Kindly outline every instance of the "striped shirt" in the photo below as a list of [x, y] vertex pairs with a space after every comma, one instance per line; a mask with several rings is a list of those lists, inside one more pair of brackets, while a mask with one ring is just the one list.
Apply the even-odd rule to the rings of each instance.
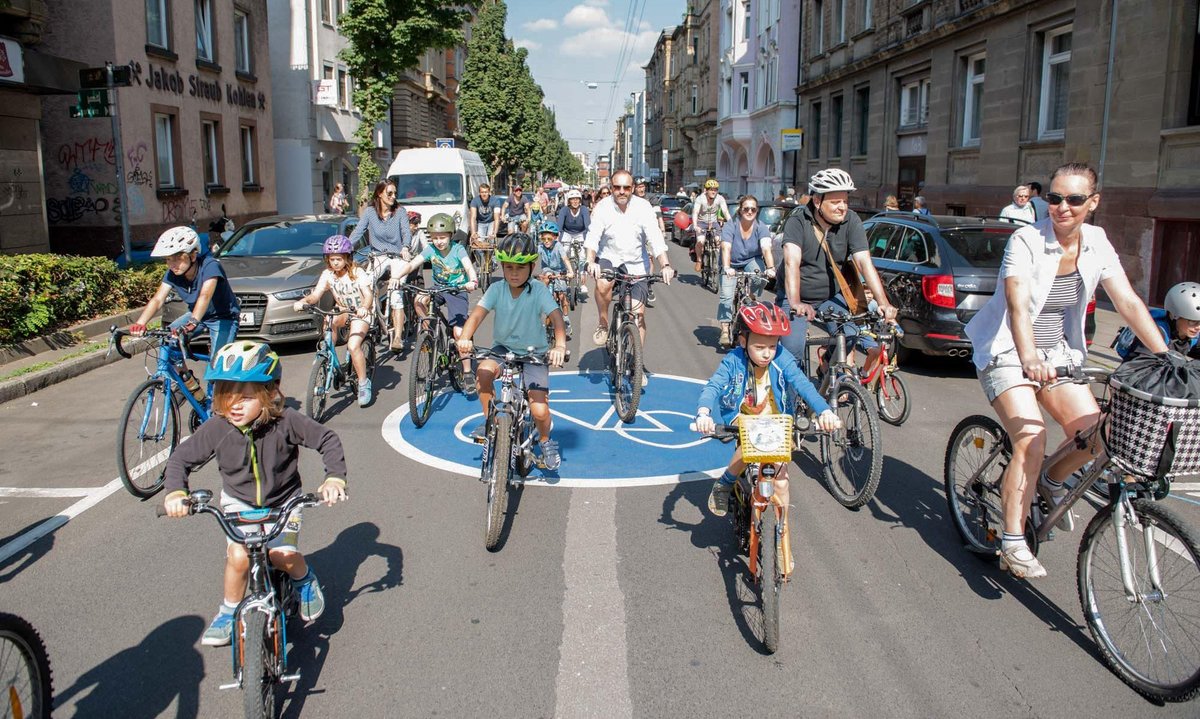
[[1039, 314], [1033, 321], [1033, 328], [1035, 344], [1038, 349], [1051, 349], [1064, 339], [1064, 327], [1065, 311], [1079, 303], [1082, 281], [1080, 271], [1076, 270], [1068, 274], [1055, 276], [1050, 293]]

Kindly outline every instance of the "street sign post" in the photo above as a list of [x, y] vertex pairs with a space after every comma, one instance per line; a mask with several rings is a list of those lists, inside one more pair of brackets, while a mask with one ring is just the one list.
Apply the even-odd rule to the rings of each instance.
[[455, 142], [454, 138], [450, 137], [451, 138], [435, 138], [435, 148], [455, 148]]
[[[110, 64], [105, 67], [85, 68], [79, 71], [80, 88], [85, 89], [104, 89], [114, 87], [123, 87], [132, 85], [132, 77], [130, 65], [114, 66]], [[108, 74], [111, 69], [111, 80]]]
[[105, 89], [92, 89], [90, 90], [82, 90], [77, 93], [77, 104], [69, 108], [70, 118], [92, 118], [111, 117], [109, 91]]
[[119, 117], [119, 108], [113, 91], [118, 87], [126, 87], [133, 84], [130, 65], [116, 66], [107, 62], [104, 67], [83, 69], [78, 72], [81, 90], [78, 94], [78, 104], [69, 108], [70, 118], [83, 118], [110, 117], [115, 151], [115, 168], [119, 194], [121, 226], [124, 256], [127, 265], [132, 263], [131, 243], [128, 213], [127, 188], [123, 162], [124, 156]]
[[798, 151], [802, 150], [804, 129], [796, 128], [781, 129], [781, 152]]

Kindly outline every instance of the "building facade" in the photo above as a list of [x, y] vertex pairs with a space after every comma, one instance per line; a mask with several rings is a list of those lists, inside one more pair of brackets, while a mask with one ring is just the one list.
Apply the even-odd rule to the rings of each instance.
[[772, 198], [787, 186], [795, 184], [795, 166], [791, 152], [785, 157], [782, 141], [783, 131], [796, 127], [796, 94], [790, 90], [796, 86], [802, 0], [720, 0], [719, 50], [713, 75], [719, 78], [719, 145], [716, 173], [727, 196], [753, 194], [761, 199]]
[[675, 27], [665, 29], [659, 34], [649, 61], [644, 67], [646, 75], [646, 106], [645, 149], [650, 179], [666, 188], [681, 184], [679, 170], [673, 177], [670, 173], [669, 160], [670, 147], [674, 144], [676, 128], [673, 97], [671, 93], [672, 80], [672, 39]]
[[675, 30], [672, 43], [673, 69], [672, 87], [676, 90], [675, 114], [678, 136], [672, 149], [672, 163], [678, 163], [681, 183], [703, 183], [705, 179], [716, 175], [718, 138], [718, 82], [714, 74], [719, 36], [719, 0], [694, 0], [688, 4], [682, 23]]
[[1087, 162], [1101, 174], [1102, 201], [1093, 220], [1107, 230], [1135, 287], [1153, 304], [1175, 282], [1200, 276], [1200, 131], [1200, 35], [1196, 3], [1189, 0], [1105, 0], [1089, 7], [1065, 0], [937, 0], [913, 3], [902, 0], [803, 0], [801, 116], [805, 131], [804, 174], [829, 165], [850, 170], [859, 188], [854, 201], [877, 208], [887, 194], [898, 194], [904, 204], [920, 192], [934, 212], [993, 215], [1010, 202], [1013, 186], [1033, 180], [1046, 185], [1054, 168], [1067, 161]]
[[[352, 154], [353, 136], [362, 119], [352, 102], [353, 80], [346, 65], [336, 57], [349, 43], [337, 30], [338, 17], [346, 11], [347, 0], [268, 0], [270, 58], [274, 97], [273, 109], [275, 170], [278, 186], [278, 211], [283, 214], [326, 213], [335, 184], [340, 182], [351, 196], [357, 191], [357, 158]], [[376, 147], [384, 147], [384, 133], [376, 132]]]
[[[121, 248], [121, 212], [127, 213], [134, 244], [151, 244], [165, 227], [193, 223], [202, 231], [224, 211], [238, 223], [276, 211], [276, 197], [272, 119], [273, 99], [268, 48], [267, 0], [115, 0], [101, 4], [51, 0], [41, 45], [46, 51], [96, 68], [109, 61], [131, 66], [131, 85], [113, 91], [119, 116], [124, 177], [116, 175], [117, 144], [109, 118], [70, 118], [69, 107], [77, 102], [74, 96], [47, 97], [43, 102], [42, 124], [47, 218], [52, 250], [85, 254], [116, 254]], [[125, 184], [126, 204], [122, 207], [120, 185]]]
[[406, 71], [394, 90], [391, 117], [391, 150], [393, 154], [403, 149], [417, 147], [433, 147], [438, 138], [452, 138], [458, 148], [467, 148], [456, 102], [460, 83], [465, 69], [466, 45], [471, 36], [473, 18], [463, 26], [464, 43], [454, 48], [428, 50], [417, 67]]

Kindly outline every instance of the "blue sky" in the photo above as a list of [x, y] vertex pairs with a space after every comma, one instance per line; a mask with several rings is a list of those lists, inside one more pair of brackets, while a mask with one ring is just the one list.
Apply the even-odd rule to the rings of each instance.
[[[561, 5], [543, 0], [508, 0], [507, 34], [517, 45], [529, 49], [528, 63], [535, 81], [543, 88], [546, 103], [556, 110], [559, 130], [575, 152], [604, 153], [611, 147], [613, 129], [631, 92], [643, 91], [645, 84], [644, 66], [648, 61], [661, 30], [680, 23], [686, 0], [567, 0]], [[617, 59], [624, 45], [627, 60], [618, 66]], [[597, 82], [597, 89], [588, 89], [584, 81]]]

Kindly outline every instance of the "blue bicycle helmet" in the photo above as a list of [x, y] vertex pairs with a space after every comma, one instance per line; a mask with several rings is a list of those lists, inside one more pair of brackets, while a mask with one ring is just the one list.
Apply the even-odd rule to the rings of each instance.
[[257, 383], [280, 382], [282, 375], [282, 369], [278, 355], [267, 344], [249, 341], [235, 341], [220, 349], [212, 359], [205, 375], [205, 381], [224, 381]]
[[552, 233], [557, 236], [560, 234], [559, 227], [555, 221], [547, 220], [542, 222], [537, 232], [539, 236], [544, 233]]

